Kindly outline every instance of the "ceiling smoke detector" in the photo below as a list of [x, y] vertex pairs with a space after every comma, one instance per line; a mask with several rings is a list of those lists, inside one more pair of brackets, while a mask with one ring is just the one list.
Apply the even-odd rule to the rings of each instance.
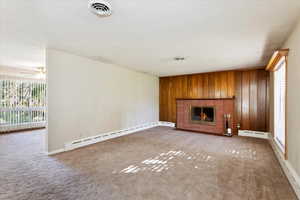
[[88, 6], [89, 10], [95, 14], [99, 15], [100, 16], [107, 16], [111, 15], [112, 11], [111, 5], [106, 1], [104, 0], [90, 0]]

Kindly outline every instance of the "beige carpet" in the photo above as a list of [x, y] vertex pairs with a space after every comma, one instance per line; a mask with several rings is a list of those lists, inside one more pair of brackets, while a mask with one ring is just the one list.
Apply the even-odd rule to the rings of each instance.
[[141, 132], [107, 141], [76, 150], [49, 157], [43, 153], [43, 143], [45, 131], [38, 131], [0, 135], [0, 199], [11, 200], [81, 200], [141, 200], [145, 199], [164, 200], [255, 200], [263, 199], [278, 200], [288, 200], [297, 199], [280, 167], [271, 148], [266, 140], [241, 137], [230, 138], [175, 130], [165, 127], [158, 127]]

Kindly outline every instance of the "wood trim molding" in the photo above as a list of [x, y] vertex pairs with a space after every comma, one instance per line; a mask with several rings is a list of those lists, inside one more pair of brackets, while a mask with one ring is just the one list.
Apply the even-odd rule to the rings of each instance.
[[270, 60], [266, 68], [264, 69], [267, 71], [271, 71], [273, 72], [277, 70], [276, 68], [277, 64], [281, 59], [282, 57], [286, 57], [288, 55], [289, 51], [289, 49], [281, 49], [276, 51], [275, 51]]
[[234, 95], [232, 98], [176, 98], [176, 100], [234, 100], [235, 99]]

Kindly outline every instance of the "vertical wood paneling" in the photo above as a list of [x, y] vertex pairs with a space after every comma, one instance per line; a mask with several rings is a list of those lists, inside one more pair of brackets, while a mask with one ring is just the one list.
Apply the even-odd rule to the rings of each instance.
[[188, 98], [191, 98], [193, 95], [192, 78], [192, 76], [188, 75], [187, 78], [187, 85], [188, 83], [187, 90], [187, 94]]
[[250, 130], [250, 105], [249, 107], [250, 101], [250, 72], [248, 71], [242, 73], [242, 129], [249, 130]]
[[176, 95], [176, 91], [180, 90], [176, 88], [177, 84], [176, 79], [178, 77], [170, 77], [170, 84], [171, 82], [170, 89], [170, 98], [169, 102], [172, 102], [169, 104], [170, 108], [170, 117], [169, 117], [171, 121], [175, 121], [176, 119], [176, 100], [177, 96]]
[[176, 122], [176, 98], [230, 98], [235, 96], [235, 121], [241, 125], [241, 129], [248, 130], [267, 131], [268, 115], [267, 116], [268, 102], [267, 90], [268, 88], [268, 73], [263, 70], [250, 70], [246, 71], [232, 71], [208, 73], [192, 75], [188, 75], [169, 77], [164, 77], [160, 78], [160, 120], [165, 121]]
[[258, 88], [257, 79], [257, 71], [255, 70], [249, 72], [250, 80], [249, 79], [250, 86], [249, 86], [250, 91], [249, 98], [250, 96], [249, 105], [250, 130], [257, 130], [257, 128], [258, 122], [256, 121], [257, 117], [257, 97]]
[[[266, 77], [267, 73], [266, 71], [260, 71], [258, 74], [258, 89], [257, 98], [259, 102], [266, 102], [267, 98], [267, 81]], [[258, 105], [258, 109], [257, 124], [258, 125], [257, 130], [258, 130], [262, 131], [267, 129], [266, 118], [266, 109], [267, 111], [266, 103], [262, 103]]]
[[221, 98], [221, 75], [222, 74], [218, 73], [213, 74], [216, 76], [214, 76], [215, 84], [215, 94], [214, 98]]
[[208, 74], [203, 74], [203, 98], [209, 98], [208, 89], [209, 91], [208, 78]]
[[227, 72], [221, 72], [220, 75], [221, 80], [219, 81], [221, 81], [220, 90], [220, 96], [221, 98], [225, 98], [228, 97], [228, 87], [227, 76]]
[[208, 97], [210, 98], [214, 98], [215, 96], [215, 75], [213, 73], [209, 73], [208, 76]]
[[184, 98], [188, 98], [188, 87], [187, 80], [187, 76], [179, 76], [181, 77], [182, 87], [182, 91], [183, 89], [182, 93], [182, 97]]
[[252, 70], [248, 71], [235, 72], [235, 77], [236, 85], [235, 89], [236, 115], [236, 119], [237, 123], [240, 123], [242, 131], [243, 130], [268, 131], [268, 123], [269, 119], [268, 112], [268, 78], [269, 76], [267, 71], [261, 70]]
[[[235, 73], [234, 71], [230, 71], [227, 73], [227, 77], [228, 85], [233, 86], [235, 85]], [[235, 96], [235, 87], [227, 87], [228, 92], [227, 96]]]
[[173, 120], [171, 119], [172, 115], [172, 109], [171, 105], [172, 97], [172, 81], [171, 77], [167, 79], [167, 85], [166, 83], [167, 93], [167, 99], [168, 103], [166, 104], [167, 110], [167, 119], [169, 120]]
[[198, 74], [200, 75], [195, 75], [195, 79], [197, 80], [196, 83], [197, 81], [197, 85], [194, 86], [197, 88], [197, 98], [203, 98], [203, 85], [202, 74]]
[[168, 100], [168, 95], [165, 94], [166, 91], [168, 91], [167, 85], [168, 83], [167, 78], [162, 78], [164, 79], [160, 79], [159, 82], [160, 85], [159, 86], [160, 89], [159, 94], [159, 99], [160, 101], [159, 106], [160, 104], [159, 110], [159, 114], [160, 120], [165, 121], [169, 120], [168, 119], [167, 115], [168, 113], [168, 106], [167, 108]]
[[176, 98], [230, 98], [234, 96], [234, 72], [216, 72], [214, 73], [199, 74], [193, 75], [188, 75], [169, 77], [164, 77], [160, 78], [160, 120], [165, 121], [176, 122]]
[[235, 105], [235, 111], [236, 123], [239, 123], [241, 126], [242, 118], [242, 72], [238, 71], [236, 72], [235, 73]]

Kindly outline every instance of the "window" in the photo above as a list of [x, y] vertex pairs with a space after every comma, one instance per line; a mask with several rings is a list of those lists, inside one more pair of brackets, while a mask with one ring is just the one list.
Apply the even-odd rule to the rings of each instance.
[[285, 112], [286, 104], [286, 62], [285, 57], [282, 57], [282, 58], [278, 63], [276, 67], [276, 71], [274, 73], [274, 138], [277, 144], [284, 154], [285, 154], [285, 139], [286, 135], [285, 130], [285, 125], [286, 127], [285, 121], [286, 115], [285, 117], [286, 111]]
[[45, 126], [46, 116], [46, 84], [44, 80], [29, 80], [15, 79], [0, 77], [0, 133], [14, 130], [18, 130], [30, 128], [43, 127]]

